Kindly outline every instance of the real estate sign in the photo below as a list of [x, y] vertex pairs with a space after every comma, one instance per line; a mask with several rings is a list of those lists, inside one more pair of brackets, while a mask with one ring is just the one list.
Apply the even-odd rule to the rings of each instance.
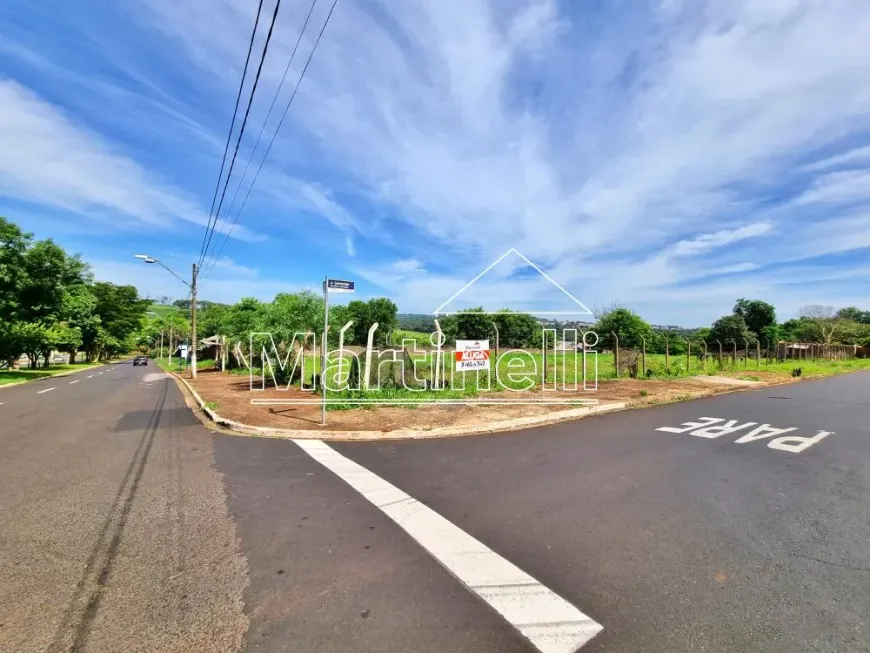
[[489, 340], [457, 340], [455, 352], [456, 371], [462, 372], [465, 371], [490, 370], [490, 361]]

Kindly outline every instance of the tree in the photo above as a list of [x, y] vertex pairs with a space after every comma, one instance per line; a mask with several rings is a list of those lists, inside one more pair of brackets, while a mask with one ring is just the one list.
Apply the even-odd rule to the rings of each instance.
[[308, 290], [304, 290], [296, 293], [281, 293], [277, 295], [272, 303], [264, 307], [264, 330], [271, 334], [276, 344], [282, 341], [289, 345], [292, 341], [295, 334], [309, 332], [322, 333], [324, 304], [322, 296]]
[[266, 306], [260, 301], [255, 298], [248, 297], [242, 299], [237, 303], [229, 308], [225, 317], [225, 327], [232, 340], [247, 343], [252, 332], [265, 332], [265, 320]]
[[541, 327], [535, 317], [527, 313], [515, 312], [505, 309], [491, 317], [490, 321], [495, 323], [498, 327], [499, 333], [499, 345], [503, 348], [520, 348], [527, 347], [540, 342]]
[[376, 298], [365, 302], [358, 300], [349, 302], [347, 306], [347, 319], [353, 320], [354, 324], [347, 334], [353, 334], [351, 343], [362, 345], [367, 344], [368, 331], [375, 322], [379, 325], [374, 338], [374, 344], [383, 345], [387, 343], [387, 335], [397, 327], [397, 307], [392, 301], [386, 298]]
[[745, 339], [750, 338], [751, 335], [743, 317], [739, 315], [733, 314], [722, 317], [713, 324], [710, 333], [710, 342], [720, 341], [724, 347], [731, 343], [732, 341], [736, 341], [738, 347], [745, 346]]
[[828, 345], [832, 344], [833, 340], [841, 330], [844, 320], [832, 306], [822, 305], [809, 305], [802, 307], [799, 311], [800, 318], [813, 325], [814, 329], [814, 341]]
[[459, 339], [473, 340], [490, 338], [494, 333], [492, 325], [492, 315], [484, 313], [482, 307], [472, 307], [445, 317], [439, 321], [445, 336], [445, 347]]
[[644, 337], [648, 345], [652, 342], [653, 332], [652, 327], [638, 315], [626, 308], [620, 307], [603, 314], [598, 319], [594, 328], [600, 339], [601, 346], [605, 348], [613, 348], [615, 343], [612, 333], [617, 333], [620, 347], [629, 348], [641, 348]]
[[761, 300], [752, 300], [741, 298], [736, 301], [733, 310], [734, 314], [743, 318], [749, 330], [754, 334], [761, 335], [766, 328], [776, 324], [776, 316], [774, 306]]
[[150, 301], [139, 297], [137, 289], [130, 285], [117, 285], [106, 282], [95, 282], [91, 288], [96, 301], [95, 311], [101, 318], [100, 325], [96, 332], [89, 332], [88, 347], [90, 354], [100, 358], [107, 355], [111, 356], [124, 350], [131, 350], [136, 346], [133, 340], [144, 324]]
[[10, 323], [13, 319], [18, 319], [21, 306], [21, 291], [26, 282], [27, 276], [25, 263], [27, 250], [32, 240], [32, 235], [24, 232], [17, 226], [4, 218], [0, 217], [0, 322]]
[[837, 312], [837, 317], [846, 320], [856, 322], [860, 324], [870, 324], [870, 311], [864, 311], [854, 306], [839, 309]]

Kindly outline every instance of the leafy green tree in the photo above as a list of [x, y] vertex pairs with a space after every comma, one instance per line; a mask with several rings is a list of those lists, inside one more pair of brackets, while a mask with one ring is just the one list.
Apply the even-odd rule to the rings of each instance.
[[282, 341], [288, 345], [292, 342], [294, 335], [298, 333], [313, 332], [318, 334], [322, 332], [324, 303], [321, 296], [309, 290], [304, 290], [296, 293], [281, 293], [277, 295], [272, 303], [264, 306], [264, 330], [271, 333], [276, 344]]
[[375, 323], [379, 325], [374, 336], [374, 344], [378, 346], [386, 346], [388, 334], [397, 327], [397, 308], [394, 302], [386, 298], [375, 298], [368, 301], [355, 300], [348, 303], [346, 316], [355, 323], [347, 332], [353, 334], [352, 344], [362, 345], [366, 344], [370, 327]]
[[[527, 313], [513, 312], [506, 309], [491, 316], [491, 321], [497, 325], [499, 330], [499, 344], [501, 348], [523, 348], [539, 343], [541, 336], [541, 327], [535, 317]], [[492, 347], [495, 341], [490, 337]], [[578, 339], [581, 337], [578, 332]]]
[[710, 333], [710, 341], [713, 342], [719, 340], [725, 348], [734, 340], [736, 341], [738, 348], [745, 346], [745, 339], [752, 337], [743, 317], [739, 315], [733, 314], [722, 317], [713, 324]]
[[646, 339], [648, 347], [652, 344], [653, 334], [652, 327], [637, 314], [626, 308], [619, 307], [605, 313], [599, 317], [593, 329], [598, 335], [600, 339], [600, 347], [613, 348], [615, 343], [612, 333], [614, 332], [618, 335], [620, 348], [642, 348], [642, 338]]
[[818, 334], [814, 324], [807, 320], [799, 318], [788, 320], [780, 325], [780, 339], [790, 342], [809, 342], [814, 341]]
[[854, 322], [861, 324], [870, 324], [870, 311], [865, 311], [853, 306], [853, 307], [840, 308], [836, 315], [841, 319]]
[[452, 346], [458, 338], [472, 340], [490, 338], [495, 334], [492, 325], [492, 315], [482, 313], [482, 307], [473, 307], [445, 317], [439, 321], [445, 336], [445, 347]]
[[748, 329], [754, 334], [761, 335], [766, 328], [776, 324], [776, 315], [774, 306], [761, 300], [752, 300], [741, 298], [736, 301], [733, 310], [734, 314], [743, 318]]
[[83, 341], [87, 344], [90, 354], [99, 358], [110, 356], [135, 347], [135, 338], [144, 324], [150, 301], [139, 297], [137, 289], [130, 285], [117, 285], [106, 282], [95, 282], [91, 288], [96, 301], [95, 311], [100, 317], [100, 324], [96, 332], [83, 333]]
[[18, 319], [21, 306], [21, 292], [27, 280], [26, 263], [26, 256], [27, 250], [32, 240], [32, 235], [24, 232], [17, 226], [4, 218], [0, 217], [0, 322], [10, 323], [13, 319]]
[[772, 349], [782, 338], [782, 329], [780, 325], [776, 324], [772, 324], [764, 328], [759, 335], [760, 340], [765, 348], [769, 342]]
[[250, 334], [254, 332], [263, 332], [267, 330], [265, 325], [266, 311], [267, 306], [255, 298], [248, 297], [241, 300], [229, 308], [225, 316], [225, 326], [228, 336], [235, 342], [248, 343]]

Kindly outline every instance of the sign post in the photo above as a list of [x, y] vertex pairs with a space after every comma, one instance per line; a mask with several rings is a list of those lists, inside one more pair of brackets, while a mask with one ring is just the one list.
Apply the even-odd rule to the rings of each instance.
[[351, 293], [355, 292], [355, 282], [344, 280], [330, 279], [326, 276], [323, 283], [324, 305], [324, 323], [322, 337], [321, 368], [320, 376], [322, 399], [321, 422], [322, 426], [326, 424], [326, 410], [327, 392], [326, 379], [327, 357], [327, 343], [329, 300], [329, 293]]

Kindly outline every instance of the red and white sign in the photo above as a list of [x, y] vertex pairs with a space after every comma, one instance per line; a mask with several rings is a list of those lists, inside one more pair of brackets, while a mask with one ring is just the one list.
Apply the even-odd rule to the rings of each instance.
[[455, 352], [456, 370], [460, 372], [466, 371], [485, 370], [490, 370], [490, 361], [489, 340], [457, 340]]

